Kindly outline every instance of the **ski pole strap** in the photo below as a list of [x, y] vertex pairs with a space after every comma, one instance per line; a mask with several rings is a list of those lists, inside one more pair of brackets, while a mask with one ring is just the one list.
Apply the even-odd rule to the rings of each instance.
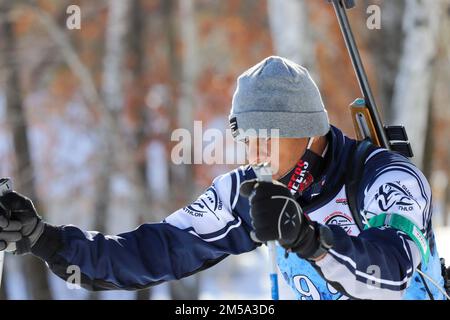
[[430, 249], [426, 238], [421, 231], [412, 221], [405, 217], [401, 215], [397, 214], [388, 214], [384, 213], [369, 219], [368, 223], [364, 229], [367, 229], [373, 227], [382, 227], [387, 226], [401, 231], [408, 235], [416, 244], [421, 252], [422, 259], [425, 263], [428, 263], [430, 253]]

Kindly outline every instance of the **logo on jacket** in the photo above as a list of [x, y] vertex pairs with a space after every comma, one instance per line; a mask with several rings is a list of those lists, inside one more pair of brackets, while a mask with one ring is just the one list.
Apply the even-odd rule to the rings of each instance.
[[355, 225], [354, 221], [353, 221], [352, 217], [342, 212], [336, 211], [329, 215], [324, 219], [324, 223], [327, 225], [337, 225], [344, 229], [349, 236], [352, 232], [352, 231], [351, 227]]
[[191, 215], [195, 217], [203, 217], [203, 215], [209, 212], [213, 214], [218, 220], [220, 220], [216, 213], [218, 210], [222, 210], [223, 205], [221, 200], [220, 200], [214, 187], [211, 187], [206, 190], [206, 192], [200, 196], [197, 200], [187, 207], [183, 208], [184, 211]]
[[337, 204], [348, 205], [348, 201], [347, 198], [339, 198], [335, 200], [337, 201], [336, 202]]
[[292, 194], [294, 194], [297, 192], [301, 193], [309, 187], [313, 182], [313, 178], [312, 174], [308, 171], [310, 165], [308, 161], [301, 159], [297, 164], [293, 172], [287, 185]]
[[421, 207], [419, 204], [411, 195], [406, 188], [402, 188], [399, 182], [394, 183], [387, 183], [381, 186], [380, 187], [375, 195], [375, 200], [377, 200], [379, 208], [385, 213], [395, 205], [397, 205], [400, 211], [412, 211], [416, 204], [420, 209]]

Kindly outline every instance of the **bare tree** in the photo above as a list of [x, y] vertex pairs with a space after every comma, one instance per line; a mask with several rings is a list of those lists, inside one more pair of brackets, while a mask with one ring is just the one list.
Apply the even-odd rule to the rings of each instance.
[[[122, 169], [128, 179], [131, 183], [133, 199], [130, 200], [131, 205], [127, 214], [135, 217], [137, 222], [139, 216], [148, 208], [146, 201], [145, 182], [142, 168], [137, 165], [134, 158], [135, 150], [128, 144], [122, 131], [120, 119], [123, 111], [124, 97], [123, 80], [126, 49], [126, 37], [130, 31], [130, 24], [131, 3], [118, 0], [111, 0], [109, 4], [109, 14], [106, 28], [105, 53], [103, 61], [103, 71], [101, 92], [96, 88], [92, 73], [83, 63], [76, 52], [67, 36], [47, 12], [35, 6], [35, 11], [51, 37], [58, 46], [63, 57], [75, 75], [79, 78], [82, 92], [94, 114], [98, 115], [99, 123], [97, 130], [100, 144], [98, 148], [96, 174], [96, 192], [94, 204], [95, 222], [95, 230], [106, 231], [109, 207], [112, 199], [111, 188], [111, 177], [114, 173], [116, 168]], [[98, 299], [98, 293], [91, 293], [90, 299]]]
[[[101, 119], [102, 127], [100, 132], [102, 136], [101, 143], [103, 144], [99, 151], [100, 153], [97, 181], [97, 190], [95, 200], [95, 229], [104, 231], [107, 230], [108, 212], [112, 197], [111, 190], [111, 178], [114, 174], [114, 163], [118, 156], [128, 156], [122, 145], [116, 143], [122, 140], [120, 129], [119, 118], [123, 108], [124, 100], [123, 78], [125, 50], [125, 38], [128, 32], [129, 24], [130, 1], [110, 0], [108, 11], [108, 18], [106, 27], [105, 48], [105, 55], [103, 61], [102, 94], [102, 98], [111, 123], [108, 123], [106, 119]], [[92, 292], [91, 299], [97, 298], [99, 294]]]
[[[134, 97], [132, 109], [134, 121], [136, 122], [133, 128], [131, 140], [134, 148], [134, 157], [137, 174], [135, 184], [136, 188], [139, 192], [135, 199], [136, 212], [141, 223], [149, 220], [156, 221], [156, 217], [151, 213], [151, 203], [149, 187], [146, 179], [148, 170], [145, 150], [147, 146], [150, 119], [149, 119], [145, 104], [145, 99], [147, 87], [144, 81], [144, 77], [146, 70], [146, 56], [145, 52], [146, 46], [145, 32], [146, 24], [146, 18], [143, 13], [141, 0], [133, 0], [130, 17], [130, 30], [128, 38], [129, 44], [129, 51], [132, 57], [133, 62], [131, 66], [132, 84], [130, 89]], [[137, 291], [136, 295], [136, 299], [141, 300], [148, 300], [151, 296], [151, 288]]]
[[[197, 69], [196, 56], [195, 50], [196, 46], [196, 33], [194, 4], [192, 0], [184, 0], [180, 1], [168, 0], [163, 0], [162, 4], [167, 43], [167, 50], [169, 61], [171, 100], [171, 128], [172, 130], [179, 126], [192, 131], [193, 121], [193, 105], [195, 89], [195, 81]], [[184, 186], [195, 186], [192, 165], [177, 166], [172, 163], [170, 166], [170, 193], [176, 200], [172, 209], [176, 209], [180, 204], [185, 204], [193, 199], [195, 188], [187, 188]], [[173, 299], [198, 299], [199, 293], [199, 285], [198, 274], [184, 279], [170, 282], [170, 292]], [[181, 37], [184, 45], [184, 54], [182, 62], [176, 54], [176, 44], [178, 37]], [[181, 21], [179, 27], [180, 32], [177, 31], [177, 21]]]
[[[450, 119], [450, 108], [448, 108], [448, 101], [450, 100], [450, 96], [448, 88], [448, 84], [450, 83], [450, 33], [445, 31], [450, 29], [450, 0], [445, 0], [444, 11], [446, 14], [444, 22], [442, 26], [441, 33], [443, 39], [444, 57], [444, 61], [447, 61], [447, 71], [443, 84], [443, 88], [445, 88], [445, 84], [447, 84], [447, 90], [443, 89], [447, 94], [448, 99], [442, 100], [438, 114], [442, 114], [448, 122]], [[447, 226], [449, 225], [450, 205], [450, 182], [447, 183], [445, 200], [444, 205], [444, 225]], [[446, 155], [447, 163], [447, 181], [450, 181], [450, 171], [450, 167], [448, 163], [448, 159], [450, 159], [450, 147], [447, 142], [447, 151]], [[444, 137], [450, 137], [450, 126], [446, 126], [446, 130], [443, 134]]]
[[[6, 18], [0, 21], [0, 32], [3, 45], [2, 52], [4, 67], [7, 118], [11, 130], [13, 145], [15, 153], [15, 170], [14, 177], [15, 189], [33, 199], [38, 211], [42, 213], [43, 211], [38, 199], [35, 186], [35, 177], [28, 137], [28, 126], [26, 118], [26, 112], [23, 105], [22, 92], [19, 74], [19, 62], [16, 53], [16, 37], [13, 30], [13, 25], [7, 16], [11, 9], [11, 1], [0, 1], [0, 12], [4, 13]], [[30, 275], [27, 280], [28, 291], [34, 299], [51, 299], [52, 295], [49, 286], [47, 276], [47, 270], [44, 264], [37, 259], [31, 256], [23, 256], [21, 263], [24, 274]]]
[[394, 121], [397, 123], [403, 123], [407, 127], [410, 140], [415, 153], [414, 162], [422, 168], [424, 156], [426, 131], [432, 86], [432, 68], [437, 49], [439, 23], [441, 16], [442, 1], [428, 0], [407, 0], [404, 14], [403, 27], [405, 38], [403, 45], [403, 52], [400, 62], [399, 71], [395, 83], [395, 87], [392, 105], [394, 114]]
[[426, 157], [433, 157], [433, 188], [437, 189], [434, 196], [435, 201], [442, 201], [443, 217], [443, 226], [449, 226], [450, 204], [450, 164], [448, 160], [450, 157], [450, 146], [448, 143], [448, 137], [450, 137], [450, 110], [449, 106], [450, 96], [450, 33], [447, 31], [450, 30], [450, 0], [440, 0], [444, 3], [442, 8], [443, 16], [439, 30], [439, 52], [435, 68], [435, 76], [433, 80], [435, 84], [433, 99], [432, 103], [433, 111], [433, 124], [427, 139], [426, 145], [433, 145], [432, 152], [425, 152]]
[[[402, 21], [401, 17], [403, 17], [405, 8], [405, 0], [398, 0], [394, 1], [383, 1], [381, 8], [382, 12], [381, 19], [381, 28], [378, 30], [368, 30], [367, 32], [373, 59], [377, 68], [377, 80], [378, 96], [385, 120], [389, 123], [393, 123], [393, 117], [391, 105], [394, 89], [395, 82], [399, 67], [399, 63], [402, 55], [402, 45], [404, 40], [404, 36], [402, 28]], [[361, 6], [361, 8], [366, 8], [374, 2], [370, 0], [366, 0], [366, 6]]]
[[313, 28], [309, 18], [308, 1], [302, 0], [267, 0], [268, 11], [271, 33], [275, 50], [278, 55], [285, 57], [308, 68], [313, 74], [315, 65], [315, 50]]

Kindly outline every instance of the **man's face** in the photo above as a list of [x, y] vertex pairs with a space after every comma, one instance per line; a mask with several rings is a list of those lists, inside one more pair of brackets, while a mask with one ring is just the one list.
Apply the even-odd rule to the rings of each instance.
[[248, 163], [252, 165], [269, 162], [273, 173], [274, 179], [278, 179], [292, 168], [305, 151], [307, 143], [307, 139], [287, 138], [268, 138], [248, 137], [245, 141], [247, 152]]
[[271, 142], [277, 143], [279, 139], [251, 137], [248, 137], [245, 142], [247, 148], [247, 152], [249, 164], [253, 165], [260, 163], [271, 162]]

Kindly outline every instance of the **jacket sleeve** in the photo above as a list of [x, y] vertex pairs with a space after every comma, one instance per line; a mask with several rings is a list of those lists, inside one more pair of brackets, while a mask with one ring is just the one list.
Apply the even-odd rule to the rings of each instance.
[[[347, 235], [343, 229], [337, 226], [330, 226], [333, 232], [335, 240], [335, 245], [324, 258], [315, 264], [321, 274], [337, 289], [345, 293], [350, 297], [361, 299], [402, 299], [406, 289], [409, 285], [413, 274], [421, 261], [421, 255], [418, 247], [407, 234], [398, 229], [387, 226], [367, 228], [356, 237]], [[367, 168], [363, 177], [363, 187], [359, 192], [359, 200], [365, 225], [370, 218], [383, 213], [402, 215], [419, 228], [426, 238], [430, 237], [431, 219], [431, 190], [423, 174], [405, 159], [401, 160], [400, 156], [386, 157], [387, 151], [384, 155], [380, 155]], [[383, 166], [380, 161], [388, 164]]]
[[250, 251], [256, 248], [256, 244], [250, 239], [248, 226], [244, 223], [242, 217], [237, 214], [232, 205], [237, 194], [236, 171], [217, 177], [213, 184], [193, 203], [175, 212], [160, 223], [146, 223], [132, 231], [113, 236], [104, 235], [98, 232], [84, 231], [74, 226], [57, 226], [46, 225], [44, 233], [32, 249], [33, 254], [44, 260], [55, 274], [69, 282], [74, 271], [79, 267], [82, 287], [91, 290], [124, 289], [130, 290], [139, 289], [170, 280], [183, 278], [212, 266], [231, 254], [238, 254]]

